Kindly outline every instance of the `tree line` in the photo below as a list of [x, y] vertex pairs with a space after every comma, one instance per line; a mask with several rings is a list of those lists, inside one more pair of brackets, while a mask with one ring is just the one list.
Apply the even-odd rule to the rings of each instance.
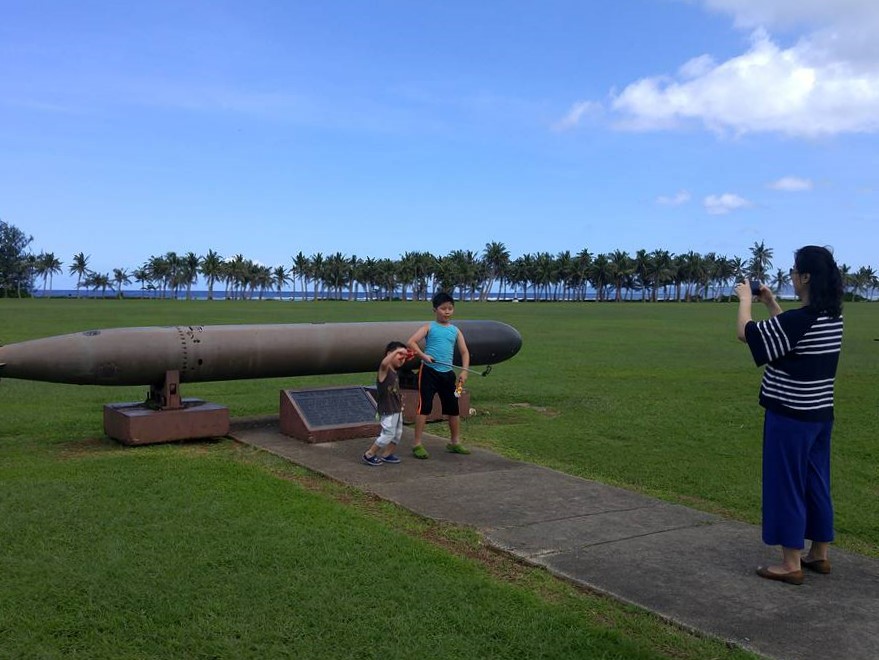
[[[447, 291], [460, 300], [486, 300], [495, 294], [504, 299], [583, 301], [591, 289], [596, 300], [687, 301], [717, 299], [730, 295], [733, 283], [745, 278], [762, 281], [777, 292], [790, 284], [789, 271], [773, 267], [773, 250], [762, 242], [751, 245], [748, 258], [690, 251], [679, 255], [663, 249], [637, 251], [633, 256], [622, 250], [595, 254], [584, 248], [577, 252], [538, 252], [513, 258], [503, 242], [488, 242], [482, 251], [454, 250], [443, 256], [417, 251], [404, 252], [398, 259], [349, 256], [341, 253], [304, 255], [300, 250], [288, 264], [269, 267], [238, 254], [225, 258], [212, 249], [205, 254], [171, 252], [149, 257], [138, 269], [114, 268], [112, 274], [89, 269], [90, 256], [82, 252], [74, 254], [66, 272], [76, 276], [77, 294], [84, 289], [122, 297], [124, 288], [137, 283], [143, 295], [191, 299], [193, 287], [201, 280], [207, 288], [209, 300], [221, 291], [224, 299], [262, 299], [270, 290], [281, 294], [287, 286], [293, 286], [304, 299], [356, 299], [362, 289], [365, 299], [427, 300], [437, 290]], [[43, 296], [52, 294], [52, 276], [63, 273], [64, 263], [51, 252], [36, 254], [26, 251], [32, 239], [16, 227], [0, 221], [0, 297], [30, 296], [41, 282]], [[872, 300], [879, 283], [876, 271], [870, 267], [851, 268], [841, 263], [846, 292]]]

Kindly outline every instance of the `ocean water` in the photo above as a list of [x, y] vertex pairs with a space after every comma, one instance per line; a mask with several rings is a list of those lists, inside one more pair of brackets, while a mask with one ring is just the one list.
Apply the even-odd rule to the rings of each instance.
[[[246, 299], [253, 300], [299, 302], [313, 300], [314, 290], [304, 292], [291, 290], [273, 290], [251, 296], [247, 294]], [[115, 298], [117, 293], [108, 289], [103, 296], [100, 290], [96, 291], [83, 289], [78, 292], [74, 289], [61, 289], [45, 292], [45, 297], [62, 298]], [[157, 291], [133, 289], [123, 289], [123, 297], [130, 299], [159, 299], [163, 296]], [[498, 292], [493, 292], [489, 297], [490, 301], [506, 300], [507, 301], [522, 300], [522, 292], [507, 291], [503, 296]], [[623, 300], [628, 301], [641, 301], [641, 290], [630, 291], [623, 288]], [[192, 290], [189, 297], [194, 300], [208, 300], [208, 290]], [[783, 300], [791, 300], [795, 298], [792, 287], [785, 287], [778, 297]], [[226, 300], [226, 294], [223, 289], [213, 291], [213, 300]], [[591, 301], [596, 300], [597, 294], [595, 290], [591, 289], [586, 292], [585, 299]], [[357, 290], [355, 300], [360, 301], [367, 301], [366, 292]], [[323, 291], [318, 297], [323, 300], [337, 299]], [[527, 300], [534, 300], [534, 291], [529, 287], [527, 294]], [[35, 297], [44, 297], [42, 287], [34, 291]], [[723, 296], [730, 295], [729, 287], [725, 287], [719, 292]], [[187, 294], [183, 291], [177, 294], [176, 299], [185, 300]], [[552, 300], [552, 293], [548, 296], [541, 293], [540, 300]], [[349, 300], [348, 291], [342, 291], [341, 300]], [[715, 297], [716, 289], [709, 289], [709, 300]], [[606, 299], [614, 300], [615, 291], [611, 290]], [[166, 292], [165, 299], [174, 299], [172, 292]], [[657, 293], [657, 300], [663, 300], [661, 288]], [[669, 289], [669, 295], [672, 300], [675, 292]], [[406, 296], [411, 300], [412, 294], [410, 290]], [[399, 297], [399, 291], [394, 296]]]

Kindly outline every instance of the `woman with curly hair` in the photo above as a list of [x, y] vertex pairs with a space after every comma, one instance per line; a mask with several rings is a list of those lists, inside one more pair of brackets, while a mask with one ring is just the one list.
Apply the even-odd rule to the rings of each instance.
[[[830, 445], [834, 414], [834, 387], [843, 334], [842, 300], [843, 292], [841, 274], [831, 252], [825, 247], [806, 246], [796, 251], [790, 279], [802, 306], [783, 312], [770, 288], [762, 285], [754, 295], [748, 281], [740, 282], [734, 290], [739, 299], [737, 326], [737, 338], [747, 344], [757, 366], [765, 366], [759, 397], [760, 404], [765, 410], [763, 437], [763, 501], [762, 536], [765, 544], [782, 546], [782, 564], [756, 568], [762, 578], [798, 585], [804, 581], [803, 568], [826, 575], [831, 569], [827, 551], [833, 538], [833, 508], [830, 490]], [[770, 314], [768, 319], [754, 322], [751, 314], [752, 298], [762, 301]], [[805, 539], [812, 541], [808, 551], [804, 556]]]

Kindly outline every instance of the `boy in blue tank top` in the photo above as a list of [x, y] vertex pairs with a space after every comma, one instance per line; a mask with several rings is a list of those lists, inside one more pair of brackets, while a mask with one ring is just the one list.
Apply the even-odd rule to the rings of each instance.
[[[419, 401], [416, 412], [413, 447], [413, 455], [417, 458], [426, 459], [430, 456], [422, 444], [422, 437], [427, 418], [432, 411], [434, 395], [439, 395], [443, 414], [447, 416], [451, 441], [445, 446], [448, 452], [460, 454], [471, 453], [460, 443], [460, 418], [456, 388], [462, 388], [467, 379], [470, 357], [466, 343], [460, 330], [451, 323], [455, 303], [451, 295], [441, 292], [433, 297], [432, 302], [436, 320], [419, 328], [409, 339], [407, 345], [422, 361], [418, 376]], [[460, 355], [463, 369], [457, 379], [451, 366], [456, 346]], [[424, 340], [424, 349], [420, 346]]]

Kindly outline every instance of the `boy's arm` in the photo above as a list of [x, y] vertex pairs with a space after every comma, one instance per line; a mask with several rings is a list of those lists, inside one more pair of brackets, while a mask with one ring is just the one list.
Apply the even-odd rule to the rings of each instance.
[[381, 362], [378, 369], [377, 376], [378, 381], [382, 383], [386, 377], [392, 361], [396, 353], [393, 351], [386, 354], [384, 358]]
[[429, 329], [429, 325], [424, 325], [415, 332], [406, 342], [409, 349], [419, 357], [422, 361], [429, 362], [433, 362], [433, 357], [423, 352], [420, 346], [419, 342], [425, 338]]
[[468, 371], [466, 371], [470, 365], [470, 357], [469, 350], [463, 335], [460, 330], [458, 330], [457, 337], [457, 346], [461, 359], [463, 369], [458, 377], [462, 382], [467, 380]]

